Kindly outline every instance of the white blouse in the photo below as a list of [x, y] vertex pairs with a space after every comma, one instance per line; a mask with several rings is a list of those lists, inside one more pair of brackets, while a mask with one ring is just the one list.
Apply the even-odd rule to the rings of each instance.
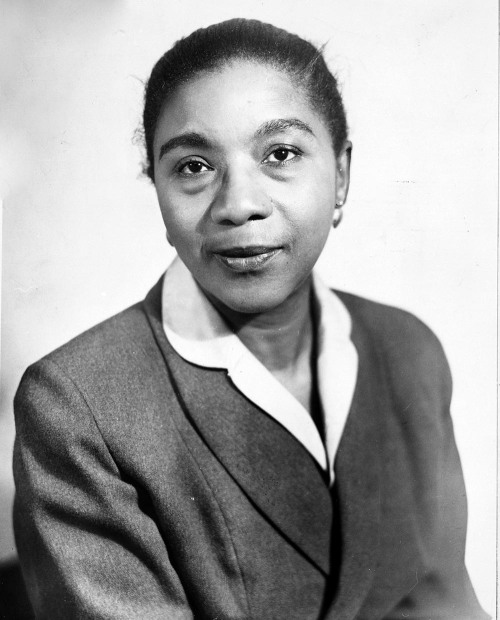
[[322, 282], [317, 273], [313, 274], [314, 293], [319, 307], [317, 372], [319, 393], [324, 417], [325, 445], [310, 414], [298, 400], [278, 381], [229, 328], [221, 316], [204, 294], [180, 259], [176, 258], [167, 271], [164, 279], [162, 297], [162, 314], [164, 331], [170, 343], [177, 353], [187, 361], [204, 367], [226, 369], [233, 384], [241, 393], [283, 426], [306, 448], [323, 470], [329, 474], [330, 486], [334, 481], [334, 460], [352, 401], [358, 371], [358, 355], [350, 338], [351, 328], [350, 315], [341, 300]]

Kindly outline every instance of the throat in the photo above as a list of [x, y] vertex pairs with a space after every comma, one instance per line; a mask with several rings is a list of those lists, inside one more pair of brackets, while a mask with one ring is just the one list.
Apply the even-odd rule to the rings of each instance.
[[318, 385], [317, 370], [318, 348], [317, 336], [318, 310], [310, 282], [307, 290], [299, 299], [295, 299], [293, 312], [278, 315], [278, 320], [271, 321], [268, 317], [258, 317], [262, 320], [250, 321], [235, 331], [244, 344], [271, 373], [296, 399], [311, 415], [323, 439], [323, 418]]
[[300, 359], [293, 369], [284, 369], [271, 371], [274, 376], [301, 404], [309, 413], [313, 420], [321, 436], [324, 441], [324, 428], [323, 413], [319, 389], [317, 367], [318, 354], [317, 331], [315, 328], [315, 322], [313, 319], [311, 327], [311, 344], [309, 352]]
[[318, 386], [316, 367], [316, 359], [312, 359], [312, 354], [309, 361], [301, 367], [296, 368], [294, 372], [280, 371], [271, 371], [273, 375], [296, 399], [307, 410], [314, 421], [323, 439], [323, 427], [321, 401]]
[[241, 315], [219, 305], [216, 299], [212, 301], [233, 331], [243, 343], [267, 369], [302, 405], [311, 415], [322, 435], [322, 416], [321, 405], [317, 382], [317, 361], [318, 353], [316, 329], [317, 319], [317, 309], [312, 287], [312, 280], [310, 276], [282, 305], [269, 312], [257, 315]]
[[312, 289], [312, 278], [310, 277], [298, 287], [283, 303], [269, 311], [258, 314], [240, 314], [219, 305], [213, 300], [215, 306], [225, 319], [229, 326], [244, 344], [266, 368], [278, 378], [288, 376], [291, 381], [297, 379], [297, 375], [302, 376], [304, 368], [308, 365], [313, 344]]

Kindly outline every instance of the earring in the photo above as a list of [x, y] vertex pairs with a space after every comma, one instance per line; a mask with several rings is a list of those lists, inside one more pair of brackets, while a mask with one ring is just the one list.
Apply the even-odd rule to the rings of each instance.
[[343, 216], [343, 212], [342, 208], [343, 206], [343, 202], [338, 202], [340, 203], [337, 203], [334, 210], [333, 219], [333, 228], [337, 228], [340, 224], [342, 220]]

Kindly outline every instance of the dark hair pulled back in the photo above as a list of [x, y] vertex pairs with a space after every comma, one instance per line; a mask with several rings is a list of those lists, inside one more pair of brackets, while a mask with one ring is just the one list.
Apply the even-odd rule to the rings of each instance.
[[302, 91], [311, 105], [322, 117], [329, 128], [335, 153], [339, 154], [347, 137], [347, 127], [345, 111], [336, 80], [327, 67], [321, 50], [298, 36], [276, 27], [259, 21], [237, 18], [203, 28], [178, 41], [157, 62], [146, 85], [143, 118], [144, 138], [147, 158], [145, 170], [150, 179], [154, 182], [154, 165], [153, 142], [157, 123], [165, 102], [178, 88], [202, 72], [216, 70], [233, 59], [238, 59], [261, 62], [286, 73]]

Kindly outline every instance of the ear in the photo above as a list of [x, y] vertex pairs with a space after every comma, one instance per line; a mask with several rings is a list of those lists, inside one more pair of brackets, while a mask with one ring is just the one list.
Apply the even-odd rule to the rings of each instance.
[[350, 168], [352, 147], [352, 143], [347, 140], [344, 144], [342, 149], [336, 159], [336, 204], [341, 207], [346, 201], [349, 188], [350, 178]]

